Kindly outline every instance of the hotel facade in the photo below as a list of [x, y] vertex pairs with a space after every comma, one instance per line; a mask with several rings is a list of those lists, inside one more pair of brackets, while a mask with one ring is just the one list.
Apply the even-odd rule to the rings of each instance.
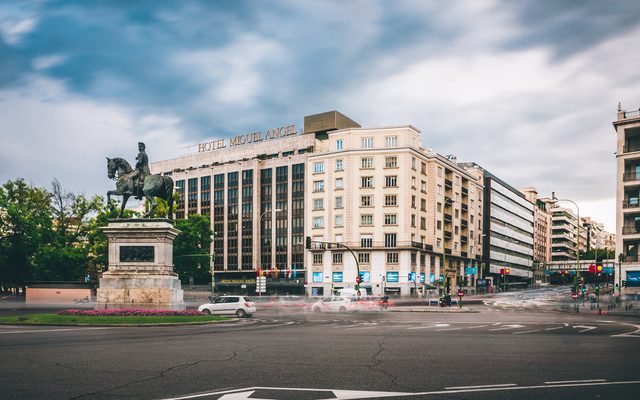
[[[305, 116], [302, 132], [293, 125], [198, 144], [193, 153], [179, 158], [151, 163], [152, 172], [172, 176], [178, 195], [175, 214], [178, 219], [200, 214], [209, 216], [214, 234], [212, 245], [212, 269], [216, 291], [255, 293], [257, 274], [267, 278], [267, 293], [327, 295], [340, 288], [355, 287], [358, 273], [369, 293], [406, 295], [437, 287], [450, 293], [460, 289], [473, 291], [482, 274], [483, 175], [459, 167], [456, 162], [423, 147], [419, 130], [410, 125], [367, 129], [337, 111]], [[307, 235], [312, 241], [311, 250], [304, 249]]]

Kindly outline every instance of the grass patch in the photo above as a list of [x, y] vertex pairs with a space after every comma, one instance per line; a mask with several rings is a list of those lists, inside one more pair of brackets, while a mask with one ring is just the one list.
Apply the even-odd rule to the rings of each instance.
[[91, 316], [69, 315], [47, 314], [32, 314], [30, 315], [8, 316], [0, 316], [0, 324], [32, 324], [30, 325], [44, 324], [75, 325], [75, 324], [98, 325], [137, 325], [152, 324], [175, 323], [197, 323], [221, 321], [225, 321], [230, 319], [229, 317], [213, 315], [191, 316]]

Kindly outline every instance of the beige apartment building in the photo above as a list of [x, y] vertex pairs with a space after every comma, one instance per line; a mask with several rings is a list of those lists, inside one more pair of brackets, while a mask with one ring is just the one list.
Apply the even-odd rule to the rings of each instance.
[[618, 107], [617, 118], [613, 123], [617, 136], [616, 159], [616, 252], [619, 263], [616, 273], [617, 279], [616, 283], [622, 295], [640, 293], [640, 262], [639, 258], [640, 234], [640, 110], [627, 111], [622, 109], [619, 103]]
[[[422, 293], [423, 289], [440, 286], [440, 274], [445, 291], [453, 292], [461, 286], [471, 290], [480, 274], [483, 196], [481, 176], [475, 176], [457, 166], [455, 162], [423, 147], [419, 130], [411, 125], [378, 128], [347, 128], [328, 132], [327, 140], [319, 141], [309, 160], [307, 172], [311, 186], [309, 197], [311, 226], [310, 232], [314, 245], [309, 257], [312, 294], [326, 293], [332, 289], [355, 286], [358, 270], [362, 278], [362, 285], [375, 294], [401, 294]], [[354, 254], [341, 247], [321, 245], [325, 241], [345, 244]]]
[[[372, 293], [407, 294], [441, 286], [439, 276], [450, 292], [457, 289], [456, 282], [471, 291], [480, 275], [483, 197], [482, 178], [460, 169], [454, 162], [422, 146], [420, 131], [410, 125], [368, 129], [335, 111], [305, 117], [302, 131], [293, 124], [198, 143], [183, 157], [151, 163], [152, 172], [172, 176], [178, 196], [175, 213], [178, 220], [199, 213], [210, 217], [213, 233], [211, 270], [216, 292], [255, 294], [257, 275], [267, 278], [267, 293], [328, 295], [338, 289], [355, 286], [358, 270], [363, 280], [361, 285]], [[305, 236], [314, 240], [312, 251], [305, 249]], [[337, 247], [336, 242], [346, 245], [353, 253], [343, 247]]]

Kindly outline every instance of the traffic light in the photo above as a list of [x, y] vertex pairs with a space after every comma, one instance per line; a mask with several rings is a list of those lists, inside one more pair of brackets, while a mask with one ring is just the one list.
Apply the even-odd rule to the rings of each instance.
[[309, 250], [311, 249], [311, 238], [310, 236], [306, 236], [306, 241], [305, 248]]
[[601, 274], [603, 270], [603, 266], [601, 264], [597, 264], [599, 265], [596, 265], [596, 272], [599, 274]]
[[510, 275], [510, 268], [505, 268], [505, 273], [506, 275]]
[[505, 275], [505, 268], [501, 268], [500, 271], [500, 275]]
[[596, 272], [596, 266], [592, 264], [592, 265], [589, 266], [589, 273], [593, 273], [592, 274]]
[[626, 280], [622, 280], [622, 287], [626, 287]]
[[361, 276], [358, 274], [356, 277], [356, 283], [359, 283], [357, 284], [361, 283]]

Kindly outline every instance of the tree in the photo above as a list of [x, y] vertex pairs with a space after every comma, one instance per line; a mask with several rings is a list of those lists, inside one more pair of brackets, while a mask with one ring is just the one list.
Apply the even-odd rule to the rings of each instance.
[[21, 287], [24, 294], [25, 283], [33, 278], [35, 256], [41, 247], [52, 238], [52, 220], [50, 206], [51, 195], [45, 189], [37, 188], [28, 185], [21, 179], [14, 181], [9, 181], [0, 188], [0, 255], [0, 286], [5, 289], [11, 289], [17, 294]]
[[195, 284], [205, 284], [210, 283], [211, 279], [210, 270], [210, 246], [212, 239], [212, 233], [209, 218], [198, 214], [193, 214], [187, 219], [181, 219], [176, 222], [176, 226], [181, 232], [174, 242], [174, 257], [175, 271], [183, 283], [188, 283], [190, 277], [193, 277]]
[[615, 259], [615, 251], [610, 249], [602, 248], [593, 248], [588, 251], [580, 253], [580, 258], [584, 260], [593, 260], [597, 258], [597, 261], [601, 261], [607, 259]]

